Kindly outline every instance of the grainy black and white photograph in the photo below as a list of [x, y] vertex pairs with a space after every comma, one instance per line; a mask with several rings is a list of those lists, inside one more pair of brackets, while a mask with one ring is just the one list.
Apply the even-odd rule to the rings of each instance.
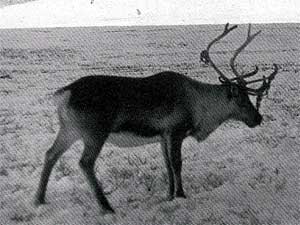
[[199, 0], [186, 1], [174, 0], [159, 1], [134, 0], [0, 0], [0, 225], [85, 225], [141, 225], [300, 225], [300, 63], [300, 6], [297, 0], [262, 1], [256, 0], [231, 1]]

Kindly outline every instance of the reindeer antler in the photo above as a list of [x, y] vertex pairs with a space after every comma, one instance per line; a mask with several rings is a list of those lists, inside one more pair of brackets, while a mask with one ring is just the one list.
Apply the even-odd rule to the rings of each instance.
[[[235, 51], [233, 56], [230, 60], [230, 66], [235, 77], [230, 79], [223, 74], [217, 67], [211, 59], [209, 52], [211, 46], [224, 37], [230, 32], [237, 27], [237, 25], [233, 26], [234, 27], [229, 28], [229, 23], [226, 23], [223, 33], [218, 36], [214, 39], [208, 44], [207, 49], [201, 52], [201, 61], [207, 64], [210, 63], [216, 72], [220, 75], [219, 79], [221, 83], [233, 83], [237, 82], [240, 87], [246, 90], [249, 95], [257, 96], [257, 101], [256, 105], [258, 109], [259, 108], [262, 97], [267, 93], [270, 88], [271, 83], [275, 76], [278, 72], [278, 68], [277, 64], [273, 64], [274, 66], [274, 70], [268, 77], [262, 76], [264, 77], [259, 79], [248, 81], [244, 79], [255, 75], [259, 71], [258, 66], [255, 66], [255, 70], [254, 70], [243, 75], [239, 74], [239, 73], [235, 67], [235, 61], [237, 57], [256, 36], [262, 32], [260, 30], [253, 34], [251, 34], [251, 23], [248, 27], [247, 37], [244, 43]], [[252, 84], [261, 81], [263, 82], [260, 87], [256, 89], [247, 87], [248, 84]]]
[[247, 37], [245, 41], [235, 52], [233, 56], [230, 60], [230, 66], [233, 72], [236, 77], [235, 80], [236, 80], [240, 83], [246, 85], [247, 83], [244, 79], [245, 77], [249, 77], [254, 75], [258, 72], [258, 68], [256, 65], [256, 69], [252, 72], [248, 73], [244, 75], [243, 76], [239, 74], [235, 67], [235, 62], [236, 58], [246, 47], [260, 32], [261, 34], [261, 30], [257, 32], [252, 35], [251, 34], [251, 24], [249, 24], [248, 29]]
[[207, 49], [201, 52], [201, 61], [202, 61], [207, 64], [210, 63], [211, 65], [214, 69], [220, 76], [220, 81], [223, 82], [230, 81], [230, 79], [225, 76], [217, 67], [211, 59], [209, 55], [209, 51], [212, 45], [213, 45], [217, 42], [224, 37], [233, 30], [237, 28], [238, 26], [236, 25], [229, 28], [229, 24], [228, 22], [225, 26], [223, 33], [218, 36], [214, 39], [208, 44]]
[[276, 74], [277, 74], [279, 69], [277, 64], [273, 64], [274, 68], [274, 71], [267, 77], [263, 76], [263, 78], [247, 82], [247, 84], [263, 81], [262, 85], [258, 88], [256, 89], [247, 87], [246, 89], [248, 93], [248, 94], [257, 96], [257, 98], [256, 107], [259, 108], [262, 100], [262, 97], [267, 94], [268, 94], [269, 88], [270, 90], [271, 83], [274, 79]]

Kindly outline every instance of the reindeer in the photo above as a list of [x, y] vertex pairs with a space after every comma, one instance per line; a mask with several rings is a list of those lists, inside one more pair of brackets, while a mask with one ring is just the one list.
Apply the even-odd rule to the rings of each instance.
[[[257, 65], [254, 71], [241, 75], [235, 67], [235, 59], [242, 51], [261, 31], [252, 35], [249, 26], [247, 39], [235, 52], [230, 61], [230, 66], [235, 77], [230, 79], [221, 72], [211, 59], [209, 52], [213, 45], [237, 27], [226, 24], [224, 32], [210, 42], [206, 50], [201, 52], [201, 61], [212, 66], [219, 75], [220, 84], [210, 84], [197, 81], [178, 73], [169, 71], [163, 72], [144, 78], [137, 78], [106, 76], [89, 76], [81, 78], [55, 92], [54, 97], [57, 107], [60, 128], [55, 141], [51, 148], [46, 152], [44, 166], [35, 201], [37, 205], [45, 203], [45, 196], [48, 180], [53, 167], [62, 154], [77, 140], [83, 140], [84, 148], [79, 164], [90, 186], [103, 213], [115, 213], [104, 194], [101, 184], [96, 178], [94, 168], [95, 162], [103, 146], [106, 141], [118, 145], [122, 145], [116, 137], [129, 137], [138, 140], [134, 145], [141, 145], [147, 142], [160, 142], [168, 174], [169, 185], [167, 199], [172, 201], [175, 197], [186, 198], [182, 185], [181, 172], [182, 166], [181, 149], [183, 141], [187, 136], [192, 136], [199, 142], [204, 140], [221, 124], [230, 119], [244, 122], [249, 127], [254, 128], [262, 123], [262, 115], [258, 112], [263, 95], [270, 89], [271, 82], [278, 72], [278, 66], [274, 63], [274, 70], [269, 76], [250, 81], [244, 79], [254, 76], [258, 71]], [[262, 81], [261, 87], [254, 89], [246, 85]], [[257, 96], [256, 107], [250, 102], [249, 95]]]

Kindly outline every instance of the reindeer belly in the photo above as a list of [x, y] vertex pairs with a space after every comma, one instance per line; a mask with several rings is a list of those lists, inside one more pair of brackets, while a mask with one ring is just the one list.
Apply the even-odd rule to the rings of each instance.
[[106, 141], [106, 143], [108, 143], [121, 148], [142, 146], [149, 144], [156, 143], [160, 142], [160, 136], [146, 137], [140, 136], [135, 134], [131, 132], [128, 132], [124, 131], [126, 132], [111, 133]]
[[[140, 112], [131, 113], [123, 114], [123, 118], [120, 116], [117, 121], [119, 120], [113, 128], [112, 132], [109, 136], [106, 142], [119, 147], [132, 147], [141, 146], [153, 143], [159, 143], [161, 138], [160, 136], [163, 132], [163, 131], [175, 125], [177, 120], [179, 121], [181, 114], [173, 112], [168, 114], [162, 110], [156, 110], [156, 112], [144, 112], [142, 117]], [[125, 117], [124, 115], [132, 115], [129, 117]]]

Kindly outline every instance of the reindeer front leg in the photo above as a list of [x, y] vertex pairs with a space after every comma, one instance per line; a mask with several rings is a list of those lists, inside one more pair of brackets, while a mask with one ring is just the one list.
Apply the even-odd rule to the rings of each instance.
[[[172, 173], [173, 177], [172, 179], [169, 174], [169, 181], [173, 181], [173, 187], [170, 183], [170, 193], [171, 191], [172, 195], [171, 201], [175, 197], [179, 197], [186, 198], [182, 185], [181, 173], [182, 167], [181, 149], [183, 140], [184, 140], [184, 135], [181, 134], [176, 132], [173, 132], [168, 135], [166, 135], [166, 142], [167, 152], [169, 160], [170, 166]], [[175, 188], [174, 186], [175, 183]]]
[[168, 138], [166, 135], [161, 138], [161, 147], [163, 154], [164, 159], [167, 170], [168, 176], [169, 190], [168, 188], [167, 200], [170, 201], [174, 199], [175, 188], [174, 183], [174, 175], [173, 170], [171, 166], [171, 163], [169, 151], [170, 148], [168, 148]]

